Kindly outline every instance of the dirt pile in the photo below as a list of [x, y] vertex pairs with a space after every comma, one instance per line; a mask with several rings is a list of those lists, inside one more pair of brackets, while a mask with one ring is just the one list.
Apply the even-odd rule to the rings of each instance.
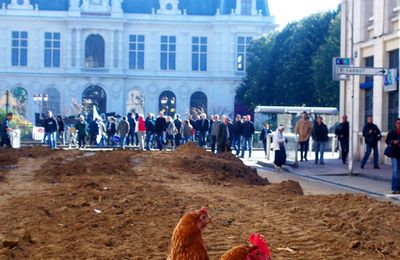
[[175, 153], [172, 153], [173, 161], [178, 162], [176, 165], [185, 172], [200, 175], [202, 179], [210, 183], [220, 185], [227, 185], [227, 182], [242, 182], [254, 185], [268, 185], [268, 179], [260, 177], [257, 173], [257, 170], [247, 166], [239, 159], [230, 153], [215, 154], [206, 151], [193, 143], [190, 142], [180, 147]]
[[25, 147], [20, 149], [2, 149], [0, 153], [0, 166], [14, 165], [18, 163], [19, 158], [29, 157], [30, 158], [38, 158], [44, 156], [48, 156], [50, 152], [56, 152], [57, 150], [53, 151], [47, 147], [41, 146], [33, 146], [29, 147]]
[[287, 195], [300, 195], [300, 196], [304, 195], [303, 189], [302, 188], [298, 182], [291, 180], [287, 180], [289, 181], [284, 181], [278, 184], [270, 185], [272, 186], [268, 189], [272, 192]]

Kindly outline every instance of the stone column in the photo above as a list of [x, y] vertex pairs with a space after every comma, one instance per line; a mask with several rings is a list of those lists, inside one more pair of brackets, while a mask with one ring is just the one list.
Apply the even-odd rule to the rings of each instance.
[[257, 5], [256, 0], [252, 0], [251, 5], [251, 15], [254, 16], [258, 14]]
[[81, 68], [82, 66], [82, 47], [86, 43], [82, 42], [82, 33], [81, 28], [77, 28], [76, 31], [76, 61], [75, 63], [78, 68]]
[[241, 13], [241, 0], [236, 0], [236, 6], [235, 13], [236, 15], [240, 15]]
[[115, 61], [114, 63], [115, 56], [114, 58], [115, 48], [115, 35], [114, 31], [110, 31], [109, 34], [110, 34], [109, 49], [109, 63], [108, 65], [110, 69], [114, 68], [115, 66]]
[[72, 29], [70, 28], [68, 28], [67, 33], [67, 39], [66, 43], [67, 47], [66, 52], [66, 66], [67, 68], [71, 68], [73, 64], [73, 60], [72, 59], [74, 58], [72, 54], [72, 41], [73, 43], [72, 34]]
[[118, 30], [118, 63], [117, 65], [118, 69], [123, 69], [123, 34], [122, 30]]

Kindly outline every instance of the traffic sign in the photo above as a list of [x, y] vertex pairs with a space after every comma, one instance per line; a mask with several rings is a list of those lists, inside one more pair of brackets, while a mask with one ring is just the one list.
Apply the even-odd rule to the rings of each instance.
[[354, 67], [337, 67], [336, 70], [336, 74], [341, 75], [382, 75], [380, 76], [387, 75], [388, 73], [388, 69], [384, 68], [374, 68]]
[[340, 65], [349, 66], [351, 65], [351, 58], [334, 58], [335, 60], [336, 65]]
[[333, 57], [332, 60], [332, 79], [336, 81], [342, 80], [341, 79], [346, 76], [341, 76], [336, 73], [336, 69], [339, 67], [350, 67], [352, 64], [352, 60], [351, 58]]

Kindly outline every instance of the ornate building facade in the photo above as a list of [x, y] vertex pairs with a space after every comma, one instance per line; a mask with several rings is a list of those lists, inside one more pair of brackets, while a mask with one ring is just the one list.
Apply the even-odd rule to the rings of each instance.
[[[76, 114], [80, 106], [89, 110], [95, 104], [100, 112], [115, 112], [119, 114], [157, 112], [163, 110], [170, 115], [177, 113], [183, 115], [195, 108], [200, 108], [210, 113], [221, 112], [233, 114], [236, 87], [240, 84], [246, 68], [246, 53], [251, 40], [275, 29], [274, 19], [270, 16], [267, 0], [82, 0], [0, 0], [0, 92], [10, 91], [18, 105], [15, 109], [33, 121], [34, 114], [49, 109], [57, 114], [68, 115]], [[47, 99], [33, 99], [33, 95], [49, 97]]]

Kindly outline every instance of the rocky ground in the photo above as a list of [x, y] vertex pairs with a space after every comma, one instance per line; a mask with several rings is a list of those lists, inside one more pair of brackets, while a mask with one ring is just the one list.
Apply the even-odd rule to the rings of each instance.
[[174, 152], [153, 153], [125, 151], [102, 152], [62, 151], [53, 151], [40, 147], [26, 148], [19, 150], [0, 150], [0, 259], [166, 259], [172, 231], [184, 212], [206, 206], [214, 222], [204, 232], [204, 239], [211, 259], [216, 259], [233, 246], [244, 243], [251, 232], [260, 232], [265, 236], [270, 246], [273, 259], [400, 259], [400, 207], [388, 202], [380, 202], [365, 196], [343, 195], [321, 195], [305, 196], [299, 184], [293, 181], [271, 184], [230, 154], [215, 156], [198, 148], [194, 145], [189, 144]]

